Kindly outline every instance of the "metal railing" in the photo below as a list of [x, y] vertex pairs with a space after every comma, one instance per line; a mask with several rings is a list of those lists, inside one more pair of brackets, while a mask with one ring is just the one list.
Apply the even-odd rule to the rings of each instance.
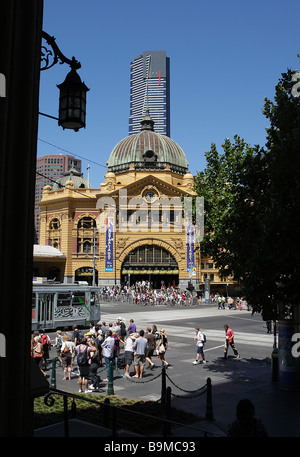
[[[161, 403], [161, 409], [162, 417], [153, 416], [126, 408], [126, 414], [150, 420], [160, 421], [162, 425], [162, 437], [170, 436], [172, 428], [177, 427], [185, 428], [191, 430], [200, 435], [205, 437], [212, 436], [222, 436], [217, 433], [208, 431], [203, 428], [177, 422], [172, 419], [172, 409], [171, 400], [172, 396], [183, 399], [194, 398], [206, 393], [206, 404], [205, 419], [208, 421], [213, 421], [212, 392], [212, 386], [211, 379], [207, 378], [206, 384], [196, 390], [190, 391], [185, 390], [176, 385], [167, 374], [164, 366], [159, 375], [151, 379], [151, 381], [156, 379], [162, 376], [161, 387], [161, 397], [155, 403]], [[49, 392], [44, 399], [45, 404], [51, 407], [54, 403], [54, 395], [58, 395], [63, 397], [64, 409], [64, 436], [69, 437], [69, 417], [76, 418], [76, 400], [98, 405], [98, 416], [96, 422], [100, 425], [111, 430], [113, 437], [117, 435], [118, 424], [117, 423], [118, 412], [125, 411], [122, 407], [110, 404], [109, 396], [114, 395], [113, 378], [113, 374], [114, 368], [112, 362], [110, 362], [107, 390], [107, 397], [102, 401], [56, 389], [55, 376], [55, 370], [56, 360], [53, 358], [51, 386]], [[177, 388], [184, 392], [183, 396], [172, 393], [171, 386], [167, 387], [167, 379]], [[68, 398], [73, 398], [70, 415], [68, 409]], [[123, 378], [125, 379], [131, 381], [129, 378]], [[139, 380], [135, 382], [141, 383]]]

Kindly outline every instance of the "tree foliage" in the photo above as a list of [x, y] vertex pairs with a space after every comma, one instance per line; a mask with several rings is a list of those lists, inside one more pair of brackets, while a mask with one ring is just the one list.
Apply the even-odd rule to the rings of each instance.
[[196, 175], [195, 186], [198, 195], [204, 197], [205, 219], [205, 235], [200, 248], [204, 254], [212, 256], [222, 276], [231, 275], [243, 283], [245, 295], [256, 311], [263, 311], [265, 315], [279, 304], [289, 303], [294, 305], [298, 302], [300, 241], [298, 226], [300, 219], [300, 207], [299, 190], [300, 182], [300, 97], [293, 96], [293, 72], [289, 69], [279, 81], [275, 89], [274, 101], [265, 100], [263, 112], [270, 124], [267, 130], [266, 143], [263, 148], [256, 146], [252, 147], [236, 135], [233, 142], [227, 138], [222, 146], [223, 152], [219, 154], [214, 143], [206, 154], [206, 169]]

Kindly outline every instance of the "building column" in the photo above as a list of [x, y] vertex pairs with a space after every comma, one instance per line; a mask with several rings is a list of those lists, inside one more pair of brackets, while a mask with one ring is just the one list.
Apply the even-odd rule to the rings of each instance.
[[1, 219], [0, 230], [0, 250], [1, 254], [0, 277], [1, 300], [0, 305], [0, 332], [5, 338], [5, 357], [0, 357], [0, 436], [5, 437], [13, 436], [18, 437], [32, 435], [31, 363], [30, 348], [33, 252], [34, 230], [34, 205], [38, 118], [39, 87], [43, 6], [42, 0], [32, 0], [28, 3], [21, 0], [9, 0], [1, 3], [0, 27], [1, 57], [1, 70], [6, 80], [6, 96], [0, 98], [0, 214]]

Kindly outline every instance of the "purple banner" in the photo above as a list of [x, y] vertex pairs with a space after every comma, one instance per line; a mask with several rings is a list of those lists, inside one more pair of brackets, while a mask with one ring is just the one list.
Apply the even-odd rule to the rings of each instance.
[[194, 227], [192, 223], [188, 223], [187, 226], [187, 271], [192, 271], [195, 266], [194, 259]]
[[106, 254], [105, 271], [113, 271], [113, 223], [112, 219], [107, 218], [106, 227]]

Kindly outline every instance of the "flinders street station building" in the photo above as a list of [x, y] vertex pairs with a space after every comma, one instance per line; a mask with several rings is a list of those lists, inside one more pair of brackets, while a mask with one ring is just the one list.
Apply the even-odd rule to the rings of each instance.
[[84, 281], [100, 287], [118, 285], [131, 285], [140, 280], [150, 281], [155, 289], [172, 284], [185, 289], [190, 282], [195, 289], [204, 291], [205, 285], [209, 280], [211, 291], [225, 293], [228, 286], [228, 280], [222, 281], [213, 265], [212, 260], [201, 256], [196, 224], [190, 217], [190, 204], [197, 196], [193, 189], [194, 179], [188, 168], [188, 162], [184, 152], [179, 145], [167, 136], [156, 133], [148, 111], [141, 124], [140, 132], [126, 137], [115, 146], [108, 158], [105, 178], [99, 189], [93, 189], [88, 181], [76, 170], [72, 168], [51, 186], [44, 187], [40, 208], [40, 245], [35, 247], [50, 252], [44, 256], [35, 251], [34, 258], [35, 276], [44, 277], [65, 283]]

